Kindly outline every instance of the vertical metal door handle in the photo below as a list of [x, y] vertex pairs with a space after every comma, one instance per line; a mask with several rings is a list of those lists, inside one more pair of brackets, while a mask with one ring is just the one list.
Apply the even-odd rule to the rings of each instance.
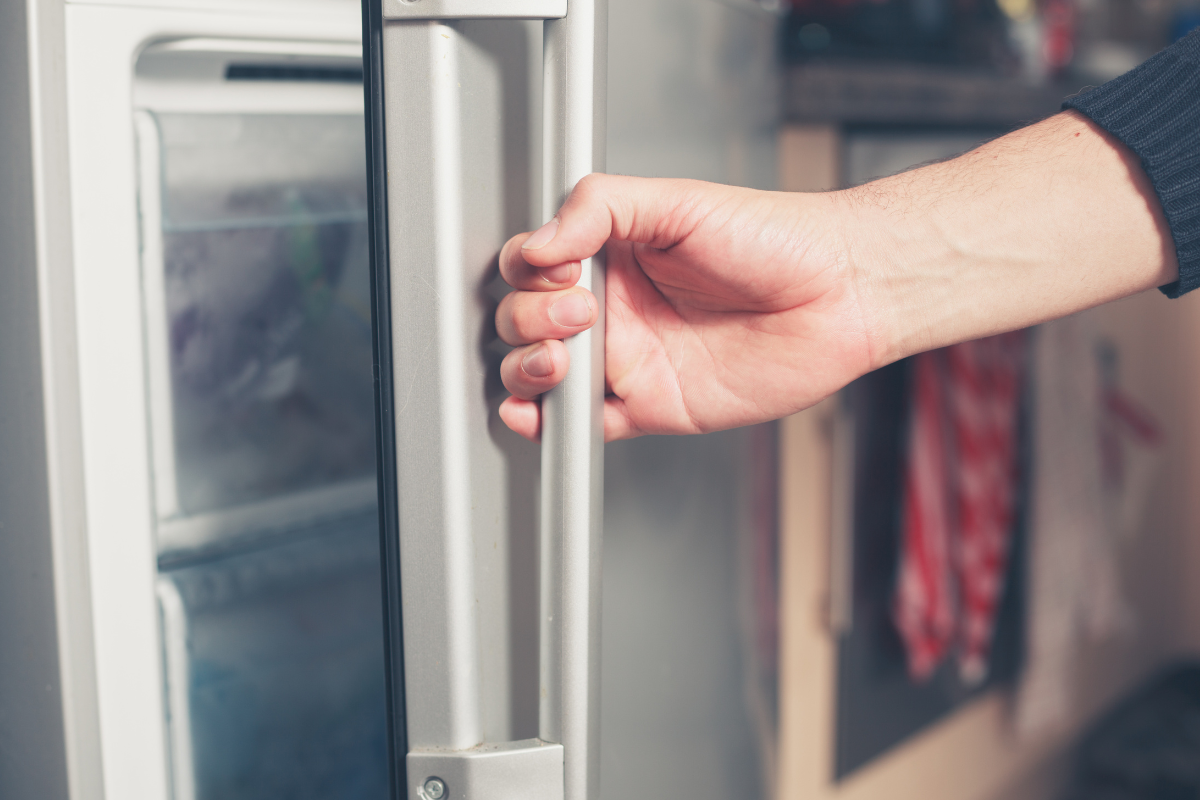
[[[592, 329], [566, 340], [571, 365], [565, 381], [542, 397], [542, 471], [540, 585], [541, 613], [539, 738], [564, 745], [564, 787], [566, 800], [595, 800], [599, 797], [600, 575], [603, 490], [604, 306], [604, 252], [584, 261], [579, 285], [591, 290], [599, 303], [598, 321]], [[580, 179], [605, 168], [607, 0], [569, 0], [567, 17], [545, 22], [544, 51], [543, 219], [555, 213]]]
[[469, 19], [540, 19], [544, 21], [543, 206], [549, 219], [582, 177], [605, 168], [607, 0], [379, 0], [381, 7], [389, 218], [388, 301], [394, 385], [406, 387], [394, 414], [397, 441], [396, 474], [400, 552], [398, 590], [403, 607], [407, 788], [410, 799], [439, 800], [598, 800], [600, 550], [603, 458], [604, 255], [586, 260], [580, 284], [594, 293], [601, 305], [597, 326], [566, 341], [572, 364], [565, 382], [544, 397], [540, 539], [539, 739], [493, 743], [486, 739], [480, 692], [482, 664], [473, 555], [477, 524], [472, 481], [489, 479], [473, 472], [468, 430], [481, 430], [462, 361], [469, 346], [463, 335], [466, 308], [462, 247], [467, 228], [461, 151], [466, 130], [459, 123], [461, 83], [456, 72], [456, 33], [441, 22]]

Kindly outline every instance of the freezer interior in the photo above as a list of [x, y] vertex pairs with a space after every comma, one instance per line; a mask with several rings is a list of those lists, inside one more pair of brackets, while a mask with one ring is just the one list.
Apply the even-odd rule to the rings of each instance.
[[145, 314], [157, 526], [158, 586], [172, 791], [175, 800], [255, 798], [384, 798], [388, 792], [382, 611], [375, 477], [372, 358], [361, 79], [355, 61], [257, 55], [170, 42], [149, 49], [138, 64], [137, 132]]

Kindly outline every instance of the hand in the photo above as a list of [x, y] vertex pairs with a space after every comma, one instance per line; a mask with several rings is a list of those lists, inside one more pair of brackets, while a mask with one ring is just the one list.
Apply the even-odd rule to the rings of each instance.
[[513, 237], [500, 254], [501, 273], [516, 290], [501, 302], [495, 319], [501, 339], [517, 347], [502, 363], [502, 381], [513, 394], [499, 409], [503, 420], [518, 433], [535, 440], [541, 431], [537, 396], [561, 382], [568, 368], [567, 348], [558, 340], [594, 325], [598, 304], [587, 291], [575, 287], [583, 260], [607, 245], [605, 438], [609, 441], [648, 433], [699, 433], [778, 418], [812, 405], [866, 372], [922, 350], [1032, 325], [1177, 280], [1178, 266], [1173, 239], [1158, 198], [1136, 155], [1081, 115], [1070, 111], [996, 140], [958, 158], [828, 195], [771, 193], [698, 182], [594, 175], [582, 180], [554, 219], [537, 232]]
[[517, 347], [502, 363], [501, 378], [513, 395], [499, 409], [504, 422], [523, 436], [536, 440], [541, 427], [537, 396], [561, 382], [568, 368], [568, 353], [560, 340], [595, 324], [598, 304], [588, 291], [577, 287], [580, 263], [607, 245], [605, 438], [610, 441], [649, 433], [699, 433], [769, 420], [806, 408], [875, 366], [873, 332], [863, 314], [856, 278], [837, 220], [837, 196], [771, 193], [698, 182], [594, 175], [582, 180], [555, 218], [536, 233], [516, 236], [505, 245], [500, 258], [501, 275], [517, 290], [502, 300], [495, 317], [500, 338]]

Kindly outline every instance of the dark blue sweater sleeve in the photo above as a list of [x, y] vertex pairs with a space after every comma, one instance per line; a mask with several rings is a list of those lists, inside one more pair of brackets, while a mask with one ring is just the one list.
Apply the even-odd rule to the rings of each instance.
[[1177, 297], [1200, 286], [1200, 30], [1196, 30], [1132, 71], [1101, 86], [1068, 99], [1062, 107], [1081, 112], [1122, 142], [1138, 155], [1161, 203], [1173, 237], [1179, 264], [1179, 280], [1160, 288], [1168, 297]]

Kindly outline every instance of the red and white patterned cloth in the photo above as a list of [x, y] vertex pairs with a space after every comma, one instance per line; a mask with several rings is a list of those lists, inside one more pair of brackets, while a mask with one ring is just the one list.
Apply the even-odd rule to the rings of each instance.
[[960, 672], [965, 683], [976, 684], [986, 677], [996, 612], [1002, 595], [1012, 529], [1017, 471], [1017, 424], [1026, 349], [1025, 332], [1013, 332], [916, 355], [913, 367], [908, 452], [904, 471], [900, 561], [893, 616], [907, 650], [910, 675], [917, 681], [929, 678], [952, 649], [957, 648]]

